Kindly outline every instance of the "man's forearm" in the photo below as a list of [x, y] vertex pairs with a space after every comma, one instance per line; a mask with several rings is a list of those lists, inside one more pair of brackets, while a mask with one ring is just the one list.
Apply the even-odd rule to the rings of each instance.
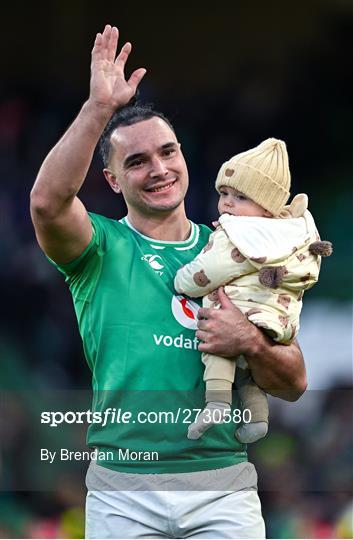
[[109, 120], [113, 111], [87, 101], [72, 124], [60, 140], [49, 153], [42, 165], [31, 193], [32, 207], [37, 208], [38, 212], [42, 211], [54, 216], [71, 203], [81, 187], [87, 174], [95, 148], [105, 126]]
[[290, 401], [295, 401], [302, 395], [307, 386], [306, 372], [303, 357], [301, 351], [297, 342], [287, 346], [278, 344], [274, 342], [255, 327], [257, 334], [252, 346], [245, 355], [255, 381], [258, 385], [271, 395]]

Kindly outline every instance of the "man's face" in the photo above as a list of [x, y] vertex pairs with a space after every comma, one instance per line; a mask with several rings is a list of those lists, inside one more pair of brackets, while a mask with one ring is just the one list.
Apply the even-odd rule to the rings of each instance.
[[156, 116], [152, 118], [129, 126], [119, 127], [112, 135], [111, 141], [112, 147], [112, 155], [109, 168], [104, 171], [107, 179], [114, 191], [121, 191], [127, 204], [128, 209], [145, 215], [173, 210], [182, 204], [188, 187], [188, 174], [186, 164], [178, 142], [174, 133], [164, 121]]

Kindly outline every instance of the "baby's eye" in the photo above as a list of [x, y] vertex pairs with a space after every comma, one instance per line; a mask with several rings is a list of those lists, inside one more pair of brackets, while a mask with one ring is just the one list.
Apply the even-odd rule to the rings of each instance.
[[241, 194], [237, 194], [236, 197], [236, 199], [242, 201], [247, 200], [247, 197], [245, 195]]

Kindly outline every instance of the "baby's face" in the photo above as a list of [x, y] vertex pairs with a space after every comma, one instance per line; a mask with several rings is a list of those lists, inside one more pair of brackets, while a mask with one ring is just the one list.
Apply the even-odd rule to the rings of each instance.
[[236, 216], [247, 216], [268, 217], [272, 217], [272, 214], [240, 192], [229, 186], [221, 186], [219, 190], [220, 192], [220, 197], [218, 207], [219, 214], [227, 213]]

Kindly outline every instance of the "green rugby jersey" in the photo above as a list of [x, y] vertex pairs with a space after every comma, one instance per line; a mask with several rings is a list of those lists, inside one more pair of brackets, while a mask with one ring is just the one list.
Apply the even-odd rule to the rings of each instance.
[[[195, 257], [207, 242], [210, 231], [206, 226], [191, 224], [191, 236], [184, 242], [159, 241], [146, 237], [134, 229], [125, 218], [119, 221], [90, 213], [94, 231], [93, 238], [80, 257], [67, 265], [55, 265], [65, 275], [71, 291], [87, 362], [92, 372], [93, 394], [92, 411], [103, 413], [110, 408], [106, 423], [91, 423], [88, 429], [87, 444], [99, 450], [98, 460], [101, 465], [123, 472], [158, 473], [188, 472], [225, 467], [247, 460], [245, 447], [233, 437], [236, 426], [233, 422], [211, 428], [198, 442], [187, 439], [188, 424], [195, 418], [195, 410], [204, 408], [203, 366], [195, 335], [199, 303], [175, 292], [173, 284], [176, 271]], [[120, 416], [125, 413], [125, 423]]]

